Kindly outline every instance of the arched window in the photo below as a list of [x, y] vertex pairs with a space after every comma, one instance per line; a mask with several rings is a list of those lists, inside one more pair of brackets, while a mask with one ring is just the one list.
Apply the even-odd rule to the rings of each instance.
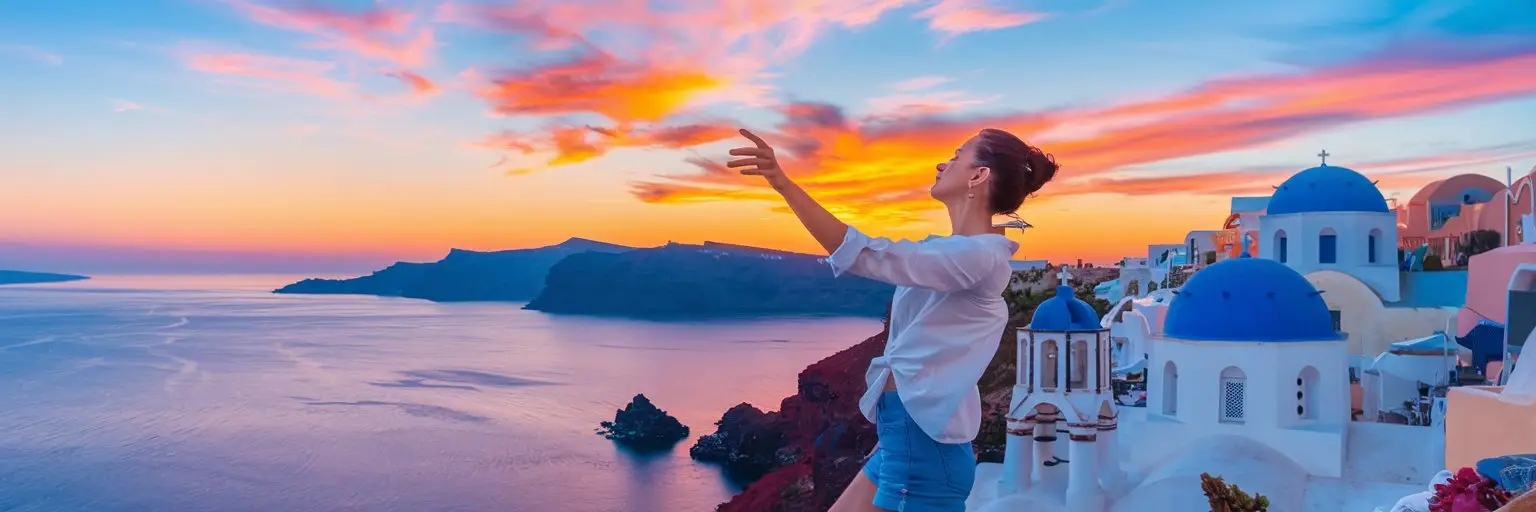
[[1372, 229], [1368, 235], [1367, 242], [1367, 262], [1372, 264], [1377, 263], [1378, 259], [1377, 252], [1378, 241], [1380, 238], [1382, 233], [1380, 229]]
[[1277, 230], [1274, 236], [1275, 238], [1275, 248], [1278, 261], [1286, 264], [1288, 256], [1287, 254], [1288, 250], [1287, 237], [1284, 230]]
[[1335, 231], [1331, 228], [1324, 228], [1319, 235], [1318, 258], [1318, 263], [1323, 264], [1333, 264], [1337, 262], [1337, 236]]
[[1220, 415], [1220, 421], [1224, 423], [1241, 423], [1245, 422], [1246, 402], [1246, 378], [1244, 373], [1240, 368], [1228, 366], [1220, 373], [1220, 391], [1221, 401], [1219, 405]]
[[1018, 338], [1018, 345], [1016, 366], [1018, 370], [1016, 384], [1023, 386], [1028, 390], [1033, 391], [1033, 375], [1032, 371], [1033, 361], [1033, 350], [1032, 335], [1020, 335]]
[[1041, 345], [1041, 358], [1038, 364], [1039, 371], [1041, 376], [1041, 389], [1048, 392], [1057, 390], [1058, 384], [1057, 370], [1058, 358], [1058, 346], [1056, 340], [1045, 340]]
[[1316, 395], [1317, 383], [1320, 377], [1318, 370], [1312, 366], [1305, 366], [1297, 377], [1297, 405], [1296, 410], [1297, 416], [1303, 419], [1317, 419], [1317, 399]]
[[1070, 375], [1070, 389], [1083, 389], [1087, 387], [1087, 383], [1089, 364], [1091, 363], [1088, 351], [1088, 345], [1086, 341], [1081, 338], [1072, 342], [1072, 349], [1071, 360], [1072, 366], [1069, 371]]
[[1173, 361], [1167, 361], [1163, 370], [1162, 411], [1164, 415], [1172, 416], [1177, 414], [1178, 382], [1178, 375], [1177, 368]]

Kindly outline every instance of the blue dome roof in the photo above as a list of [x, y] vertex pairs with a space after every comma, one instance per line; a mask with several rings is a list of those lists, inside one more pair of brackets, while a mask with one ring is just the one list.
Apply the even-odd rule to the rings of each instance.
[[1268, 203], [1266, 214], [1271, 215], [1311, 212], [1389, 212], [1386, 202], [1380, 191], [1368, 178], [1348, 168], [1324, 165], [1304, 170], [1292, 176], [1278, 187]]
[[1075, 297], [1073, 287], [1063, 285], [1056, 288], [1056, 295], [1037, 306], [1028, 329], [1038, 331], [1091, 331], [1102, 330], [1099, 317], [1089, 304]]
[[1235, 258], [1216, 263], [1195, 273], [1176, 293], [1178, 297], [1170, 303], [1163, 329], [1168, 337], [1200, 341], [1227, 341], [1272, 342], [1336, 340], [1343, 339], [1333, 328], [1331, 315], [1321, 295], [1304, 277], [1284, 264], [1265, 258]]

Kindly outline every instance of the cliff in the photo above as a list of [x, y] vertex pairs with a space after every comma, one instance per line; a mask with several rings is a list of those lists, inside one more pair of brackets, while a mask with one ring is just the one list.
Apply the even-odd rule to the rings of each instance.
[[686, 245], [674, 244], [619, 253], [590, 252], [572, 255], [551, 267], [544, 290], [524, 308], [561, 314], [617, 315], [647, 318], [688, 318], [784, 315], [851, 316], [880, 316], [893, 292], [893, 286], [854, 276], [833, 277], [824, 257], [723, 244]]
[[[764, 413], [745, 403], [732, 408], [717, 424], [717, 432], [702, 437], [690, 452], [696, 459], [722, 463], [735, 474], [748, 476], [763, 475], [746, 489], [716, 509], [722, 512], [794, 512], [827, 510], [856, 475], [877, 442], [875, 429], [860, 413], [857, 403], [865, 388], [863, 378], [869, 361], [883, 352], [888, 332], [883, 332], [812, 365], [799, 375], [797, 394], [785, 399], [777, 412]], [[1016, 376], [1016, 330], [1027, 324], [1037, 304], [1049, 297], [1017, 290], [1006, 294], [1012, 316], [996, 354], [978, 382], [985, 419], [973, 445], [980, 462], [1001, 462], [1006, 426], [1004, 418]], [[1093, 282], [1076, 286], [1077, 296], [1093, 305], [1101, 316], [1112, 305], [1093, 298]]]
[[23, 284], [31, 284], [64, 282], [90, 279], [85, 276], [7, 270], [0, 270], [0, 285]]
[[864, 390], [862, 378], [870, 360], [883, 352], [887, 334], [883, 332], [810, 366], [799, 375], [797, 394], [783, 400], [778, 411], [758, 415], [755, 422], [723, 427], [724, 438], [770, 440], [777, 442], [736, 445], [737, 454], [754, 454], [771, 461], [771, 470], [727, 503], [721, 505], [717, 510], [748, 512], [827, 510], [860, 469], [877, 442], [874, 426], [862, 417], [857, 404]]
[[433, 263], [397, 263], [367, 276], [343, 280], [308, 279], [282, 287], [273, 293], [312, 294], [359, 294], [423, 299], [441, 302], [468, 301], [527, 301], [537, 296], [543, 288], [551, 267], [568, 256], [587, 252], [614, 253], [633, 250], [628, 247], [577, 238], [573, 238], [559, 244], [537, 248], [489, 252], [480, 252], [454, 249], [443, 259]]

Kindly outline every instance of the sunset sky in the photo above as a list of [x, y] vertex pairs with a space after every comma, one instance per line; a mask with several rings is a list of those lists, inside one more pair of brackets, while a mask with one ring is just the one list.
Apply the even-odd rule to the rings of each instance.
[[434, 261], [452, 247], [487, 250], [541, 246], [576, 236], [639, 246], [710, 240], [812, 252], [817, 246], [760, 180], [721, 169], [738, 126], [754, 129], [784, 149], [787, 172], [844, 219], [872, 234], [915, 238], [949, 231], [938, 205], [926, 196], [935, 165], [980, 127], [1006, 128], [1054, 154], [1063, 169], [1020, 213], [1037, 227], [1020, 236], [1020, 258], [1109, 262], [1156, 243], [1179, 243], [1189, 230], [1220, 228], [1231, 195], [1260, 195], [1328, 150], [1331, 162], [1361, 171], [1404, 200], [1428, 181], [1467, 171], [1504, 179], [1506, 165], [1522, 174], [1536, 165], [1536, 21], [1526, 1], [864, 0], [125, 0], [0, 3], [0, 216], [0, 267], [83, 272], [362, 272], [394, 260]]

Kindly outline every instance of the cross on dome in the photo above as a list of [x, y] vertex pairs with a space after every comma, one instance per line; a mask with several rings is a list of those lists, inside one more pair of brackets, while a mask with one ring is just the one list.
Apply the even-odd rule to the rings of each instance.
[[1058, 279], [1059, 278], [1062, 285], [1068, 285], [1068, 281], [1071, 279], [1071, 275], [1067, 271], [1067, 266], [1063, 265], [1058, 275]]
[[1326, 150], [1322, 150], [1318, 155], [1322, 160], [1321, 165], [1326, 166], [1326, 157], [1331, 156]]

